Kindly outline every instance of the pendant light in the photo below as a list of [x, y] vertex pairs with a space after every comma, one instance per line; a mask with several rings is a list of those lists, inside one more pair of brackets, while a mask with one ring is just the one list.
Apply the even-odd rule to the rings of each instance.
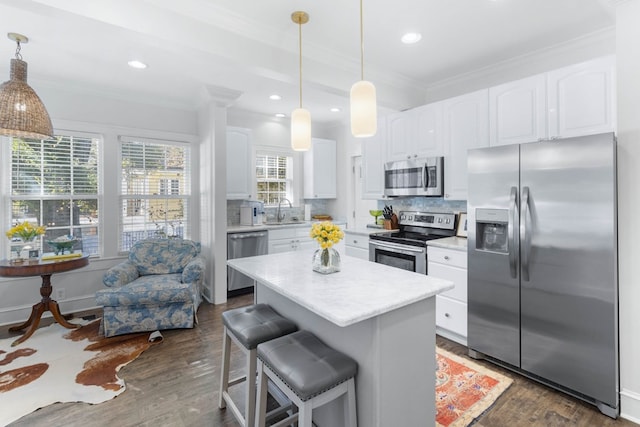
[[28, 37], [15, 33], [8, 33], [8, 38], [17, 43], [15, 58], [11, 60], [10, 79], [0, 86], [0, 135], [4, 135], [23, 138], [42, 139], [47, 139], [53, 136], [52, 124], [48, 113], [44, 105], [36, 93], [27, 83], [27, 63], [23, 61], [20, 52], [22, 43], [28, 43]]
[[376, 90], [374, 84], [364, 80], [364, 47], [363, 24], [363, 11], [362, 0], [360, 0], [360, 19], [361, 63], [361, 80], [355, 83], [351, 89], [350, 96], [351, 130], [353, 137], [369, 137], [375, 135], [377, 130], [377, 117]]
[[298, 24], [299, 28], [299, 108], [293, 110], [291, 117], [291, 145], [293, 150], [298, 151], [306, 151], [310, 149], [311, 145], [311, 119], [309, 111], [302, 107], [302, 33], [301, 29], [302, 25], [308, 22], [309, 16], [306, 12], [300, 11], [292, 12], [291, 18], [294, 23]]

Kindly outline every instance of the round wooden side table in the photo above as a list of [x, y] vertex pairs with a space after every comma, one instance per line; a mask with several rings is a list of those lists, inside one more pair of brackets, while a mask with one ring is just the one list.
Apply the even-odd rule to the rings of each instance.
[[89, 264], [89, 257], [86, 255], [76, 258], [52, 261], [30, 260], [15, 264], [8, 260], [4, 260], [0, 261], [0, 276], [9, 277], [23, 277], [40, 275], [42, 278], [42, 283], [40, 289], [41, 301], [33, 305], [31, 314], [28, 320], [22, 324], [9, 328], [9, 331], [18, 331], [29, 328], [21, 337], [12, 343], [13, 347], [27, 340], [35, 331], [38, 327], [42, 316], [45, 311], [50, 311], [55, 321], [67, 328], [72, 329], [80, 326], [70, 323], [61, 315], [57, 301], [50, 298], [53, 289], [51, 283], [51, 275], [55, 273], [64, 272], [80, 268]]

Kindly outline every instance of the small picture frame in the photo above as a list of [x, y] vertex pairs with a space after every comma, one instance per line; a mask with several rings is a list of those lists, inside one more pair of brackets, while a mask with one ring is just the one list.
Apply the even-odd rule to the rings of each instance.
[[457, 227], [456, 236], [461, 237], [467, 237], [467, 213], [460, 213]]
[[39, 258], [39, 250], [37, 249], [33, 250], [29, 250], [29, 259], [35, 259]]

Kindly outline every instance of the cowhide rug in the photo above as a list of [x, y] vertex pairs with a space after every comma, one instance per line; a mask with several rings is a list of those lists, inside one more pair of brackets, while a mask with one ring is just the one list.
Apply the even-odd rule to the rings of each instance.
[[100, 318], [73, 330], [67, 329], [56, 323], [38, 330], [26, 341], [15, 347], [11, 347], [12, 342], [20, 335], [0, 341], [0, 425], [4, 426], [37, 409], [58, 402], [84, 402], [94, 404], [104, 402], [117, 396], [125, 390], [124, 381], [116, 376], [120, 368], [131, 362], [152, 345], [161, 342], [162, 337], [158, 332], [131, 334], [106, 338], [99, 333]]

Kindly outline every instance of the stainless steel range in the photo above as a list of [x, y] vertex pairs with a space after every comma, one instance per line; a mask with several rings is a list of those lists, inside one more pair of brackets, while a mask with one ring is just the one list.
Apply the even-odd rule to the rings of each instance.
[[454, 236], [456, 215], [452, 213], [432, 213], [405, 211], [399, 214], [399, 230], [389, 233], [375, 233], [369, 236], [369, 260], [375, 262], [427, 275], [427, 241], [435, 239]]

